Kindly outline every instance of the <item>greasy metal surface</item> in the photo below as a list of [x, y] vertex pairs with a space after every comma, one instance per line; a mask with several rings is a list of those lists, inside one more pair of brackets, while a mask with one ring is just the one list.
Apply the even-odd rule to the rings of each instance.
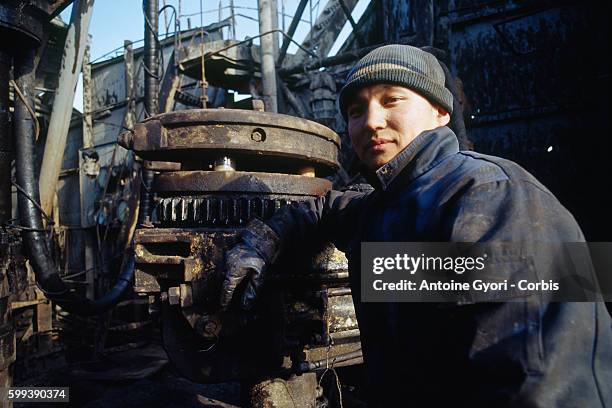
[[11, 365], [16, 361], [16, 342], [15, 317], [21, 315], [17, 312], [12, 310], [11, 305], [18, 296], [23, 293], [27, 286], [27, 272], [24, 257], [22, 253], [22, 246], [19, 234], [15, 231], [0, 230], [0, 387], [12, 386], [12, 370]]
[[[171, 308], [175, 321], [164, 326], [168, 352], [184, 375], [202, 382], [208, 382], [247, 376], [251, 373], [260, 373], [258, 356], [251, 355], [244, 350], [237, 353], [236, 345], [244, 328], [237, 321], [224, 317], [221, 324], [217, 314], [219, 290], [224, 269], [225, 249], [232, 247], [241, 229], [199, 228], [154, 228], [137, 230], [134, 237], [136, 258], [136, 291], [142, 293], [160, 293], [162, 304]], [[275, 309], [274, 313], [260, 311], [250, 317], [254, 322], [250, 329], [276, 338], [276, 347], [265, 346], [270, 361], [306, 346], [327, 345], [330, 338], [337, 338], [338, 346], [332, 345], [329, 356], [341, 354], [346, 348], [357, 349], [359, 338], [352, 301], [346, 278], [346, 258], [332, 246], [325, 246], [315, 254], [289, 255], [274, 266], [275, 274], [283, 274], [299, 265], [298, 269], [315, 272], [308, 275], [314, 278], [308, 281], [275, 280], [263, 299], [264, 308]], [[200, 355], [197, 350], [207, 349], [218, 339], [213, 351]], [[332, 287], [322, 289], [324, 282]], [[344, 364], [354, 364], [359, 361], [350, 361]], [[281, 292], [284, 300], [279, 304]], [[284, 324], [278, 323], [281, 316]]]
[[20, 236], [16, 231], [0, 231], [0, 298], [18, 294], [26, 289], [28, 283], [26, 266]]
[[383, 32], [385, 36], [385, 42], [392, 43], [405, 43], [417, 46], [421, 46], [432, 45], [433, 41], [434, 25], [434, 1], [430, 0], [421, 0], [417, 1], [405, 0], [381, 0], [383, 11]]
[[317, 406], [317, 395], [318, 385], [316, 373], [306, 373], [298, 376], [294, 375], [287, 379], [277, 378], [267, 379], [250, 387], [249, 392], [249, 407], [254, 408], [274, 408], [297, 407], [304, 407], [313, 408]]
[[2, 47], [12, 47], [18, 44], [21, 47], [28, 48], [38, 46], [43, 35], [43, 22], [46, 17], [41, 11], [29, 6], [30, 1], [20, 0], [7, 1], [0, 2], [0, 38], [2, 38]]
[[329, 366], [338, 367], [359, 364], [363, 363], [363, 359], [359, 358], [352, 360], [341, 362], [334, 362], [334, 357], [343, 354], [351, 353], [361, 349], [361, 345], [359, 342], [359, 333], [357, 329], [356, 337], [352, 340], [357, 340], [352, 342], [341, 344], [334, 344], [334, 347], [330, 348], [326, 347], [316, 347], [305, 350], [305, 360], [308, 361], [329, 360]]
[[[219, 287], [220, 281], [213, 282], [209, 279], [219, 279], [223, 262], [224, 249], [234, 243], [240, 230], [214, 230], [202, 228], [196, 229], [153, 228], [136, 230], [134, 238], [136, 269], [154, 275], [161, 283], [162, 291], [170, 287], [178, 286], [182, 282], [192, 282], [195, 290], [195, 298], [202, 301]], [[207, 293], [200, 296], [200, 289]]]
[[159, 0], [143, 0], [144, 28], [145, 33], [144, 44], [144, 50], [145, 76], [144, 87], [145, 109], [146, 117], [154, 115], [159, 112], [159, 102], [158, 98], [159, 88], [159, 59], [158, 20]]
[[[253, 160], [262, 162], [276, 157], [314, 164], [328, 171], [338, 169], [337, 152], [340, 142], [339, 136], [328, 128], [314, 122], [285, 115], [253, 111], [226, 109], [208, 109], [171, 112], [156, 116], [136, 125], [133, 133], [123, 133], [121, 140], [122, 145], [133, 149], [144, 159], [159, 160], [183, 161], [196, 158], [200, 160], [215, 159], [220, 155], [226, 155], [231, 157], [256, 156]], [[241, 160], [236, 159], [239, 170]]]
[[224, 171], [181, 171], [179, 172], [168, 172], [157, 175], [153, 186], [155, 192], [164, 194], [194, 192], [216, 192], [229, 194], [244, 193], [255, 193], [264, 195], [272, 194], [316, 196], [321, 196], [331, 189], [331, 182], [325, 179], [294, 175], [256, 172]]
[[[576, 80], [575, 73], [580, 71], [583, 60], [576, 57], [583, 53], [580, 41], [588, 39], [583, 34], [588, 23], [586, 15], [577, 11], [575, 6], [567, 5], [507, 18], [504, 14], [490, 15], [491, 23], [483, 24], [476, 21], [468, 26], [450, 19], [456, 30], [451, 38], [452, 59], [461, 78], [466, 85], [465, 90], [469, 100], [477, 111], [474, 119], [479, 122], [490, 122], [537, 113], [537, 109], [558, 109], [568, 95], [576, 94], [576, 87], [580, 86], [580, 80]], [[495, 58], [477, 69], [466, 68], [476, 66], [484, 54]], [[559, 39], [566, 39], [562, 46]]]
[[575, 216], [589, 240], [609, 240], [611, 228], [606, 215], [611, 204], [610, 199], [600, 193], [601, 189], [597, 175], [609, 173], [610, 138], [606, 137], [609, 125], [606, 113], [609, 109], [608, 93], [601, 90], [610, 88], [610, 64], [604, 63], [601, 56], [609, 54], [611, 49], [609, 15], [600, 12], [598, 3], [570, 2], [552, 3], [544, 1], [509, 2], [462, 0], [449, 3], [447, 15], [451, 69], [462, 81], [468, 104], [466, 113], [468, 130], [476, 151], [500, 156], [518, 162], [546, 185]]
[[[182, 171], [168, 171], [158, 174], [152, 187], [156, 197], [152, 220], [155, 227], [137, 230], [134, 237], [136, 269], [135, 291], [157, 295], [162, 309], [164, 343], [169, 356], [183, 375], [202, 382], [255, 377], [290, 369], [281, 365], [284, 356], [302, 352], [304, 348], [329, 345], [330, 333], [354, 332], [355, 320], [350, 293], [337, 288], [348, 289], [346, 258], [332, 246], [304, 242], [295, 254], [290, 251], [272, 267], [272, 274], [289, 275], [294, 272], [306, 278], [291, 281], [285, 277], [278, 279], [263, 292], [255, 311], [247, 314], [230, 309], [229, 314], [219, 315], [219, 295], [225, 267], [225, 251], [234, 245], [244, 225], [255, 216], [266, 220], [283, 206], [312, 197], [324, 195], [331, 187], [329, 180], [294, 174], [307, 170], [318, 176], [331, 173], [337, 166], [338, 135], [320, 124], [282, 115], [253, 111], [211, 109], [173, 112], [156, 116], [136, 125], [134, 131], [122, 134], [121, 144], [132, 149], [144, 159], [180, 162]], [[238, 171], [204, 171], [222, 159]], [[339, 344], [359, 343], [359, 336], [348, 335]], [[257, 354], [239, 345], [248, 337]], [[325, 284], [334, 287], [328, 294]]]
[[348, 261], [344, 253], [340, 251], [332, 244], [328, 244], [315, 253], [312, 259], [311, 265], [311, 269], [315, 271], [327, 273], [333, 272], [337, 273], [342, 272], [348, 272]]
[[[306, 340], [312, 346], [316, 345], [335, 344], [331, 339], [335, 336], [355, 339], [352, 334], [356, 329], [358, 335], [358, 326], [350, 290], [347, 286], [342, 287], [344, 293], [340, 295], [334, 294], [330, 288], [316, 288], [316, 284], [304, 285], [300, 288], [287, 286], [275, 286], [275, 290], [281, 291], [284, 296], [284, 306], [285, 334], [289, 338]], [[342, 281], [336, 280], [328, 284], [337, 285]]]
[[152, 294], [155, 293], [159, 293], [161, 290], [156, 278], [153, 274], [147, 273], [140, 270], [136, 270], [135, 272], [134, 291], [137, 293], [148, 293]]
[[44, 40], [43, 27], [46, 22], [54, 15], [59, 14], [61, 10], [66, 7], [75, 0], [4, 0], [0, 2], [0, 37], [2, 40], [2, 46], [9, 48], [14, 47], [15, 49], [36, 47]]
[[340, 296], [328, 296], [328, 311], [327, 311], [329, 322], [329, 332], [331, 333], [349, 330], [358, 329], [358, 325], [352, 298], [351, 293]]

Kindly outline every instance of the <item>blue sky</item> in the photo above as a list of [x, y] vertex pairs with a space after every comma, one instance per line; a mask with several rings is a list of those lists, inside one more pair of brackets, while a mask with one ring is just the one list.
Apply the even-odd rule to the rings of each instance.
[[[95, 0], [89, 31], [92, 36], [91, 51], [91, 62], [114, 56], [113, 50], [119, 49], [121, 54], [124, 40], [128, 39], [134, 42], [143, 39], [144, 29], [144, 21], [142, 13], [142, 0]], [[181, 29], [187, 29], [189, 19], [192, 27], [200, 26], [200, 4], [202, 8], [202, 24], [207, 25], [230, 16], [229, 0], [181, 0]], [[240, 40], [248, 36], [258, 35], [257, 10], [257, 0], [234, 0], [236, 19], [236, 38]], [[310, 28], [310, 16], [312, 10], [312, 19], [315, 20], [320, 11], [326, 4], [328, 0], [311, 0], [302, 17], [302, 20], [293, 38], [300, 43]], [[300, 0], [277, 0], [280, 14], [284, 3], [285, 15], [285, 25], [287, 29]], [[350, 26], [347, 22], [330, 53], [333, 56], [350, 32]], [[356, 21], [364, 12], [369, 0], [360, 0], [352, 14]], [[79, 80], [75, 97], [74, 107], [82, 111], [82, 88]], [[179, 0], [159, 0], [160, 8], [165, 4], [172, 4], [178, 12]], [[159, 18], [159, 31], [162, 37], [166, 33], [164, 15]], [[60, 15], [65, 22], [69, 22], [70, 18], [71, 6]], [[168, 8], [167, 13], [168, 22], [173, 19], [172, 11]], [[288, 52], [293, 53], [298, 48], [294, 45], [290, 45]], [[229, 38], [232, 34], [228, 31], [224, 31], [225, 38]], [[279, 24], [282, 29], [282, 22], [279, 15]], [[221, 15], [218, 14], [221, 6]]]

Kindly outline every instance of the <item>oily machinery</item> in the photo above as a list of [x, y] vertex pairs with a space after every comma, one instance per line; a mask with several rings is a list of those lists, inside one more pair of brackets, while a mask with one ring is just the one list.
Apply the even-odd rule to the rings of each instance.
[[337, 134], [323, 125], [296, 117], [259, 111], [224, 109], [204, 109], [172, 112], [151, 117], [120, 136], [120, 143], [140, 156], [154, 178], [141, 201], [150, 203], [139, 216], [142, 221], [134, 234], [135, 270], [135, 292], [149, 295], [152, 310], [161, 318], [163, 342], [169, 357], [182, 375], [199, 382], [238, 380], [260, 385], [271, 378], [284, 378], [302, 390], [299, 394], [307, 403], [316, 399], [316, 378], [313, 373], [320, 368], [361, 363], [359, 333], [348, 282], [346, 257], [329, 243], [313, 241], [286, 244], [287, 250], [272, 267], [272, 277], [255, 309], [248, 313], [232, 310], [222, 316], [219, 311], [219, 296], [225, 269], [225, 252], [235, 244], [245, 225], [253, 218], [267, 219], [286, 205], [324, 195], [333, 185], [325, 178], [338, 168], [337, 156], [340, 140]]

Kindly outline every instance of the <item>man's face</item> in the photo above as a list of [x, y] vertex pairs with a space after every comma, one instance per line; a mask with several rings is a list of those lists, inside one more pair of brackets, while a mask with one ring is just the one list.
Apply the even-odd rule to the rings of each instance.
[[442, 109], [434, 106], [425, 98], [413, 91], [405, 87], [383, 84], [362, 87], [347, 107], [348, 127], [348, 133], [357, 155], [364, 164], [371, 170], [375, 170], [387, 163], [409, 144], [422, 132], [446, 125], [450, 120], [449, 114]]

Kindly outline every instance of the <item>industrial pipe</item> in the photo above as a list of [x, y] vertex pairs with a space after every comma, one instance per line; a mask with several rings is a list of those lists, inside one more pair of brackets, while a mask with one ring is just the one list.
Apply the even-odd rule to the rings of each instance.
[[[158, 28], [158, 23], [159, 5], [158, 0], [143, 0], [143, 9], [145, 24], [144, 49], [145, 47], [145, 96], [145, 111], [147, 116], [152, 116], [158, 113], [159, 109], [159, 102], [158, 97], [159, 93]], [[138, 224], [142, 225], [146, 223], [151, 211], [151, 190], [154, 178], [154, 171], [147, 168], [146, 162], [141, 171], [142, 176], [141, 183], [140, 206]]]
[[363, 357], [361, 349], [355, 351], [347, 353], [337, 355], [328, 359], [324, 359], [315, 361], [302, 361], [294, 368], [295, 374], [302, 374], [307, 372], [311, 372], [324, 367], [329, 364], [332, 366], [338, 363], [362, 358]]
[[11, 177], [12, 139], [9, 124], [9, 77], [11, 62], [11, 56], [4, 50], [0, 49], [0, 225], [5, 224], [11, 217], [11, 185], [10, 183]]
[[38, 285], [46, 297], [54, 301], [67, 311], [81, 315], [92, 315], [101, 313], [116, 305], [133, 277], [134, 271], [134, 258], [131, 252], [126, 253], [118, 281], [114, 287], [102, 298], [92, 301], [70, 290], [59, 275], [59, 268], [51, 256], [47, 241], [46, 232], [42, 219], [39, 190], [34, 167], [34, 119], [31, 114], [34, 104], [34, 50], [27, 50], [15, 60], [14, 76], [20, 95], [14, 99], [14, 119], [16, 171], [16, 180], [19, 187], [18, 202], [23, 241]]
[[144, 87], [145, 109], [148, 116], [152, 116], [158, 113], [159, 109], [159, 103], [158, 99], [159, 89], [159, 68], [158, 55], [159, 51], [158, 44], [158, 11], [159, 5], [158, 0], [143, 0], [143, 11], [145, 19], [145, 34], [144, 39], [145, 57], [145, 80]]
[[36, 274], [36, 279], [44, 292], [58, 296], [65, 296], [69, 290], [59, 276], [57, 267], [51, 259], [47, 245], [41, 211], [35, 204], [40, 202], [39, 188], [36, 182], [34, 164], [34, 119], [27, 108], [34, 106], [34, 50], [24, 52], [17, 62], [15, 69], [15, 81], [20, 92], [25, 100], [20, 97], [15, 97], [14, 110], [14, 129], [16, 136], [16, 177], [17, 183], [24, 191], [18, 195], [19, 214], [22, 227], [26, 228], [21, 232]]
[[[276, 75], [274, 50], [275, 50], [273, 35], [265, 35], [260, 37], [261, 61], [261, 73], [263, 89], [263, 96], [266, 112], [277, 112], [277, 92]], [[276, 29], [273, 25], [272, 13], [277, 11], [272, 9], [272, 5], [270, 0], [259, 0], [259, 22], [260, 34]]]

